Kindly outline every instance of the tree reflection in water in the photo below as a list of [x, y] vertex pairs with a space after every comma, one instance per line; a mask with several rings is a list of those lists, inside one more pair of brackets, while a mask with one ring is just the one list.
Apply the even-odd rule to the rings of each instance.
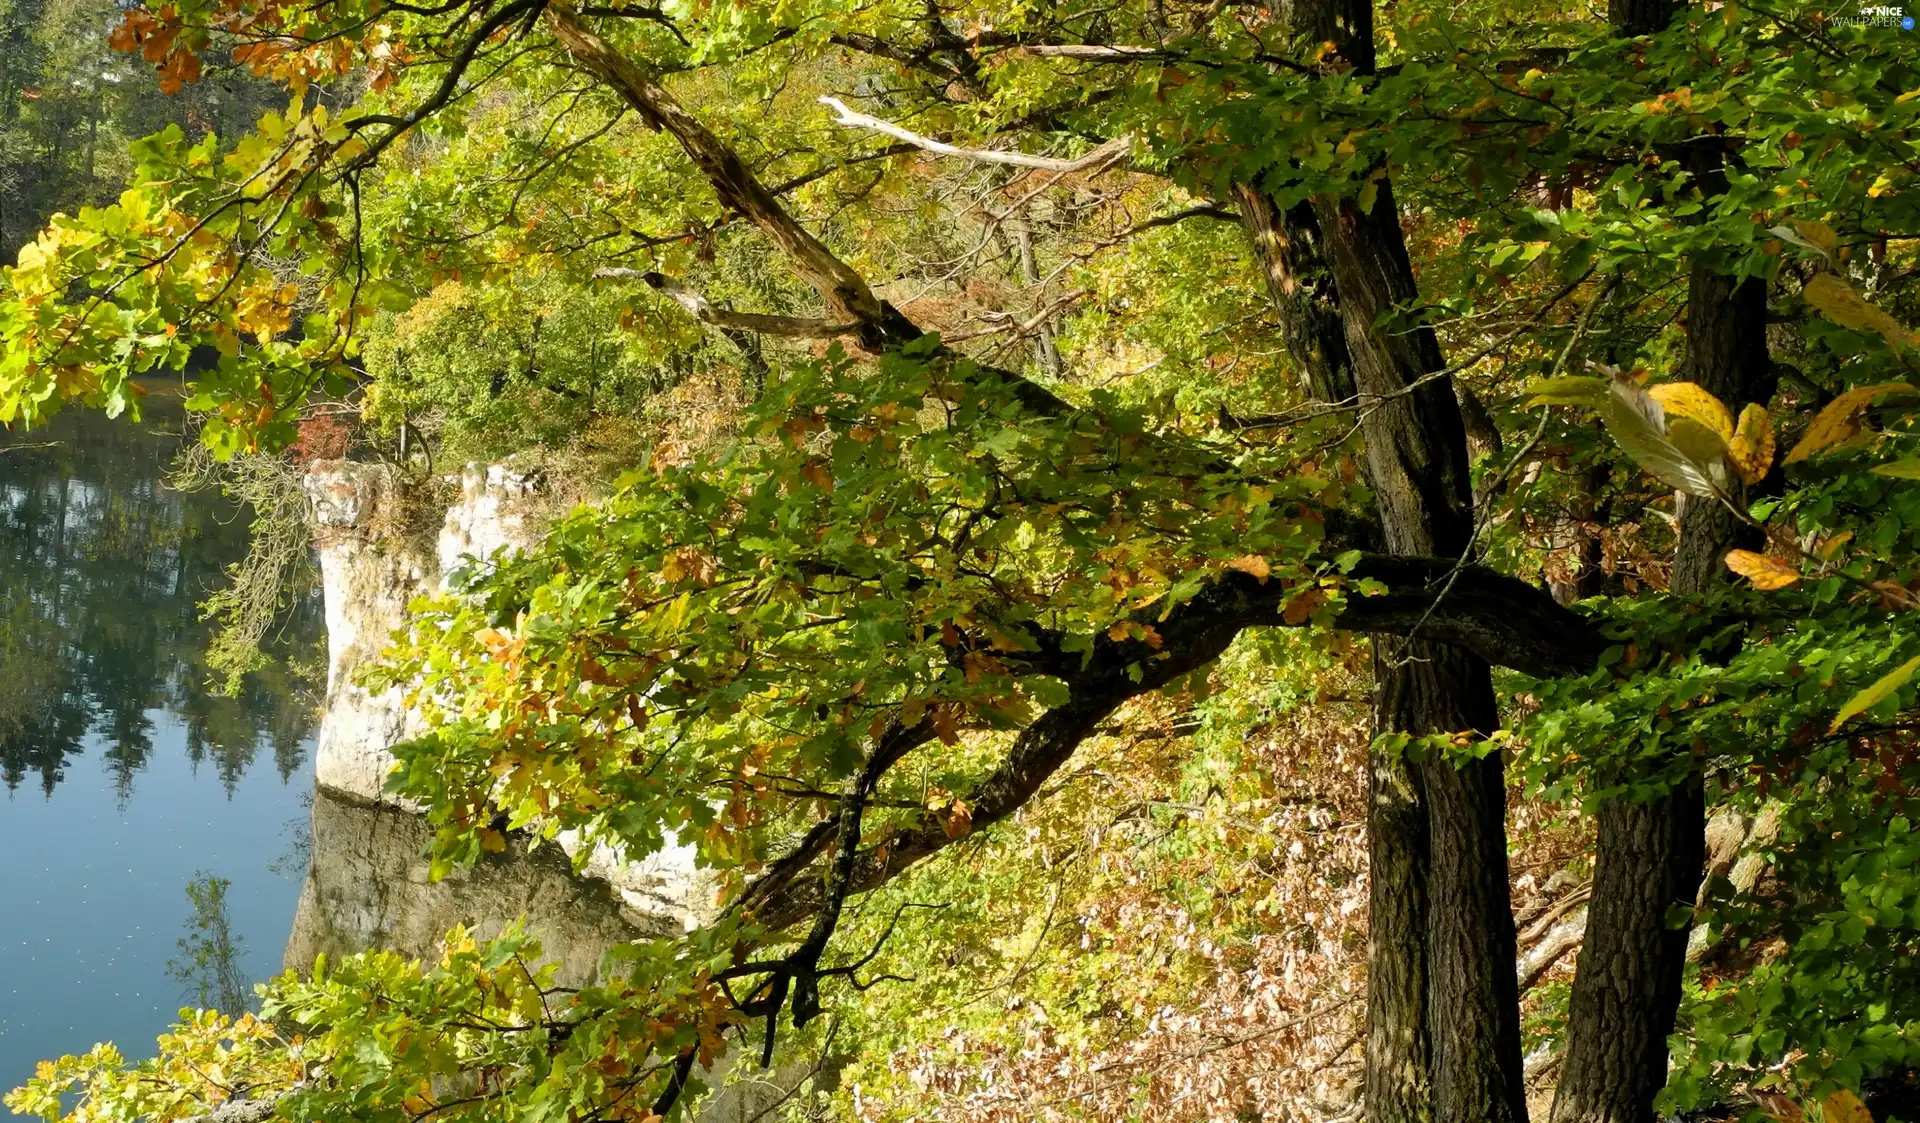
[[232, 882], [200, 871], [186, 886], [186, 895], [194, 908], [186, 924], [186, 935], [178, 941], [179, 954], [168, 963], [168, 974], [183, 986], [183, 998], [193, 1006], [233, 1015], [254, 1008], [256, 998], [243, 970], [244, 940], [234, 933], [227, 906], [227, 894]]
[[[313, 699], [281, 664], [249, 676], [236, 697], [210, 691], [204, 653], [211, 626], [199, 618], [198, 605], [246, 551], [248, 517], [214, 491], [184, 494], [163, 485], [167, 465], [182, 445], [184, 415], [177, 392], [161, 386], [148, 394], [140, 425], [76, 408], [30, 434], [0, 434], [0, 779], [11, 792], [32, 778], [50, 796], [91, 735], [104, 744], [104, 761], [121, 801], [128, 799], [153, 750], [151, 711], [164, 708], [187, 727], [187, 751], [194, 765], [210, 764], [230, 791], [266, 745], [284, 778], [300, 766], [313, 717]], [[317, 643], [321, 626], [319, 605], [312, 598], [297, 605], [279, 644], [302, 652]]]

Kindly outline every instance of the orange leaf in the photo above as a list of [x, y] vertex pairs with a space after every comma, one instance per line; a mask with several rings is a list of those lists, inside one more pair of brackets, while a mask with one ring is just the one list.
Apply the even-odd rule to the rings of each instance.
[[1246, 555], [1226, 562], [1228, 568], [1241, 571], [1253, 576], [1264, 584], [1271, 572], [1269, 564], [1264, 557], [1257, 555]]
[[952, 839], [958, 839], [971, 832], [972, 818], [971, 810], [965, 802], [955, 798], [950, 804], [944, 825], [945, 833]]
[[1755, 588], [1770, 591], [1786, 587], [1800, 580], [1800, 573], [1795, 569], [1776, 559], [1749, 550], [1733, 550], [1726, 555], [1725, 563], [1733, 572], [1748, 579]]
[[1297, 626], [1306, 622], [1315, 610], [1325, 599], [1324, 593], [1318, 589], [1311, 589], [1289, 600], [1282, 613], [1283, 622], [1290, 626]]

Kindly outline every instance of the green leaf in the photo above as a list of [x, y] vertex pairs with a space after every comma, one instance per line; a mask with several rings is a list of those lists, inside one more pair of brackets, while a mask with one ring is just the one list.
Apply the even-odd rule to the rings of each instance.
[[1920, 667], [1920, 656], [1916, 656], [1854, 695], [1840, 710], [1829, 727], [1828, 734], [1834, 734], [1848, 721], [1871, 708], [1890, 696], [1908, 681]]
[[1564, 376], [1541, 380], [1529, 386], [1527, 408], [1548, 404], [1583, 405], [1598, 408], [1605, 400], [1608, 393], [1608, 385], [1605, 379], [1587, 376]]
[[1902, 479], [1920, 479], [1920, 457], [1911, 457], [1871, 467], [1870, 471], [1875, 474]]

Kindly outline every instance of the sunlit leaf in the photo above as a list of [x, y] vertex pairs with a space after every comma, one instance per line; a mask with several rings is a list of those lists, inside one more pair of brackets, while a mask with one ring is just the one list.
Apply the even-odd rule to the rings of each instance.
[[1728, 457], [1745, 482], [1751, 485], [1760, 482], [1770, 470], [1775, 450], [1775, 435], [1771, 421], [1764, 407], [1757, 403], [1749, 403], [1741, 413], [1737, 427], [1728, 449]]
[[1869, 302], [1847, 282], [1832, 274], [1821, 274], [1807, 282], [1802, 292], [1810, 304], [1834, 321], [1846, 327], [1879, 335], [1896, 347], [1912, 348], [1920, 345], [1915, 335], [1886, 312]]
[[1903, 479], [1920, 479], [1920, 457], [1911, 457], [1874, 466], [1869, 470], [1874, 474]]
[[1789, 586], [1800, 580], [1800, 573], [1794, 568], [1774, 558], [1750, 550], [1734, 550], [1725, 555], [1725, 564], [1735, 573], [1748, 579], [1751, 584], [1758, 589], [1771, 591]]
[[1734, 418], [1727, 406], [1707, 390], [1692, 382], [1669, 382], [1648, 388], [1647, 393], [1660, 404], [1668, 418], [1685, 417], [1705, 426], [1718, 435], [1723, 444], [1731, 444], [1735, 433]]
[[1837, 732], [1846, 722], [1870, 709], [1890, 696], [1912, 678], [1916, 670], [1920, 670], [1920, 656], [1916, 656], [1857, 693], [1843, 705], [1829, 727], [1829, 734]]
[[1897, 391], [1910, 391], [1914, 387], [1906, 382], [1878, 384], [1851, 389], [1839, 395], [1819, 411], [1801, 438], [1787, 454], [1783, 463], [1796, 463], [1842, 442], [1857, 432], [1856, 415], [1882, 394]]
[[1662, 404], [1629, 376], [1614, 376], [1608, 394], [1598, 405], [1609, 434], [1644, 471], [1672, 487], [1698, 497], [1725, 497], [1728, 482], [1724, 456], [1725, 447], [1713, 430], [1688, 418], [1678, 418], [1678, 441], [1671, 433]]

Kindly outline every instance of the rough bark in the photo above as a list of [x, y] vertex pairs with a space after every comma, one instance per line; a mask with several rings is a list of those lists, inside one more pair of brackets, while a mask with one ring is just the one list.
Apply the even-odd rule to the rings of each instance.
[[1664, 29], [1677, 9], [1674, 0], [1609, 0], [1608, 15], [1610, 24], [1622, 34], [1632, 36], [1652, 34]]
[[[1511, 972], [1491, 966], [1514, 958], [1513, 929], [1508, 911], [1502, 765], [1497, 755], [1457, 769], [1442, 761], [1414, 767], [1391, 753], [1374, 753], [1369, 763], [1370, 924], [1366, 1102], [1372, 1120], [1523, 1118], [1516, 985]], [[1333, 200], [1281, 210], [1254, 189], [1238, 189], [1244, 223], [1309, 394], [1322, 402], [1362, 401], [1369, 470], [1389, 548], [1398, 553], [1465, 555], [1471, 540], [1472, 510], [1464, 419], [1449, 378], [1431, 376], [1445, 365], [1432, 332], [1382, 333], [1373, 327], [1380, 313], [1412, 303], [1417, 294], [1388, 184], [1370, 214]], [[1498, 723], [1487, 663], [1422, 628], [1419, 639], [1376, 643], [1376, 729], [1414, 733], [1492, 730]], [[1317, 15], [1337, 35], [1370, 36], [1370, 12], [1361, 7]]]
[[[1514, 962], [1515, 948], [1507, 872], [1503, 764], [1497, 753], [1459, 766], [1440, 758], [1419, 765], [1419, 784], [1404, 787], [1426, 803], [1429, 872], [1423, 933], [1393, 927], [1406, 919], [1393, 910], [1375, 918], [1369, 970], [1386, 984], [1369, 990], [1368, 1118], [1380, 1122], [1430, 1118], [1445, 1123], [1522, 1123], [1526, 1118]], [[1467, 557], [1473, 539], [1473, 502], [1464, 419], [1436, 337], [1429, 328], [1380, 328], [1383, 318], [1418, 304], [1418, 295], [1389, 179], [1382, 177], [1370, 211], [1351, 198], [1315, 200], [1313, 206], [1339, 300], [1362, 409], [1369, 474], [1387, 546], [1393, 553]], [[1466, 652], [1417, 641], [1382, 645], [1377, 668], [1377, 727], [1411, 734], [1492, 730], [1498, 720], [1486, 661]], [[1297, 9], [1302, 24], [1361, 74], [1374, 69], [1371, 0], [1312, 0]], [[1403, 831], [1417, 807], [1388, 807], [1376, 799], [1370, 829]], [[1419, 1035], [1408, 1020], [1423, 1014], [1430, 1053], [1428, 1088], [1419, 1087]], [[1425, 971], [1425, 1011], [1412, 1009], [1400, 981]], [[1390, 887], [1375, 887], [1376, 900], [1391, 910]], [[1379, 778], [1390, 765], [1377, 761], [1371, 771]]]
[[1242, 225], [1279, 318], [1288, 353], [1299, 368], [1304, 391], [1315, 401], [1331, 404], [1351, 401], [1356, 393], [1336, 286], [1321, 244], [1322, 238], [1311, 204], [1305, 202], [1283, 210], [1259, 190], [1244, 185], [1236, 187]]
[[[1459, 768], [1441, 760], [1424, 766], [1429, 811], [1431, 863], [1428, 933], [1429, 993], [1436, 1120], [1525, 1119], [1517, 982], [1510, 966], [1517, 953], [1507, 873], [1503, 760], [1498, 753]], [[1396, 672], [1398, 691], [1411, 704], [1396, 719], [1396, 728], [1420, 724], [1431, 730], [1492, 732], [1499, 720], [1487, 662], [1459, 648], [1417, 642], [1402, 657], [1409, 663]]]
[[[1695, 768], [1666, 793], [1649, 800], [1613, 799], [1597, 809], [1596, 868], [1587, 939], [1580, 958], [1571, 1002], [1564, 1064], [1552, 1112], [1553, 1123], [1653, 1123], [1653, 1100], [1667, 1081], [1668, 1037], [1677, 1018], [1689, 933], [1687, 926], [1668, 923], [1672, 908], [1691, 906], [1697, 898], [1705, 860], [1705, 810], [1702, 777]], [[1765, 341], [1765, 283], [1752, 279], [1737, 281], [1717, 271], [1709, 260], [1697, 260], [1690, 267], [1687, 319], [1689, 343], [1688, 376], [1738, 412], [1749, 402], [1766, 403], [1775, 388]], [[1759, 544], [1723, 504], [1694, 499], [1684, 505], [1670, 588], [1677, 594], [1701, 593], [1728, 576], [1722, 560], [1728, 549]], [[1694, 152], [1694, 169], [1704, 193], [1721, 190], [1718, 153]]]

